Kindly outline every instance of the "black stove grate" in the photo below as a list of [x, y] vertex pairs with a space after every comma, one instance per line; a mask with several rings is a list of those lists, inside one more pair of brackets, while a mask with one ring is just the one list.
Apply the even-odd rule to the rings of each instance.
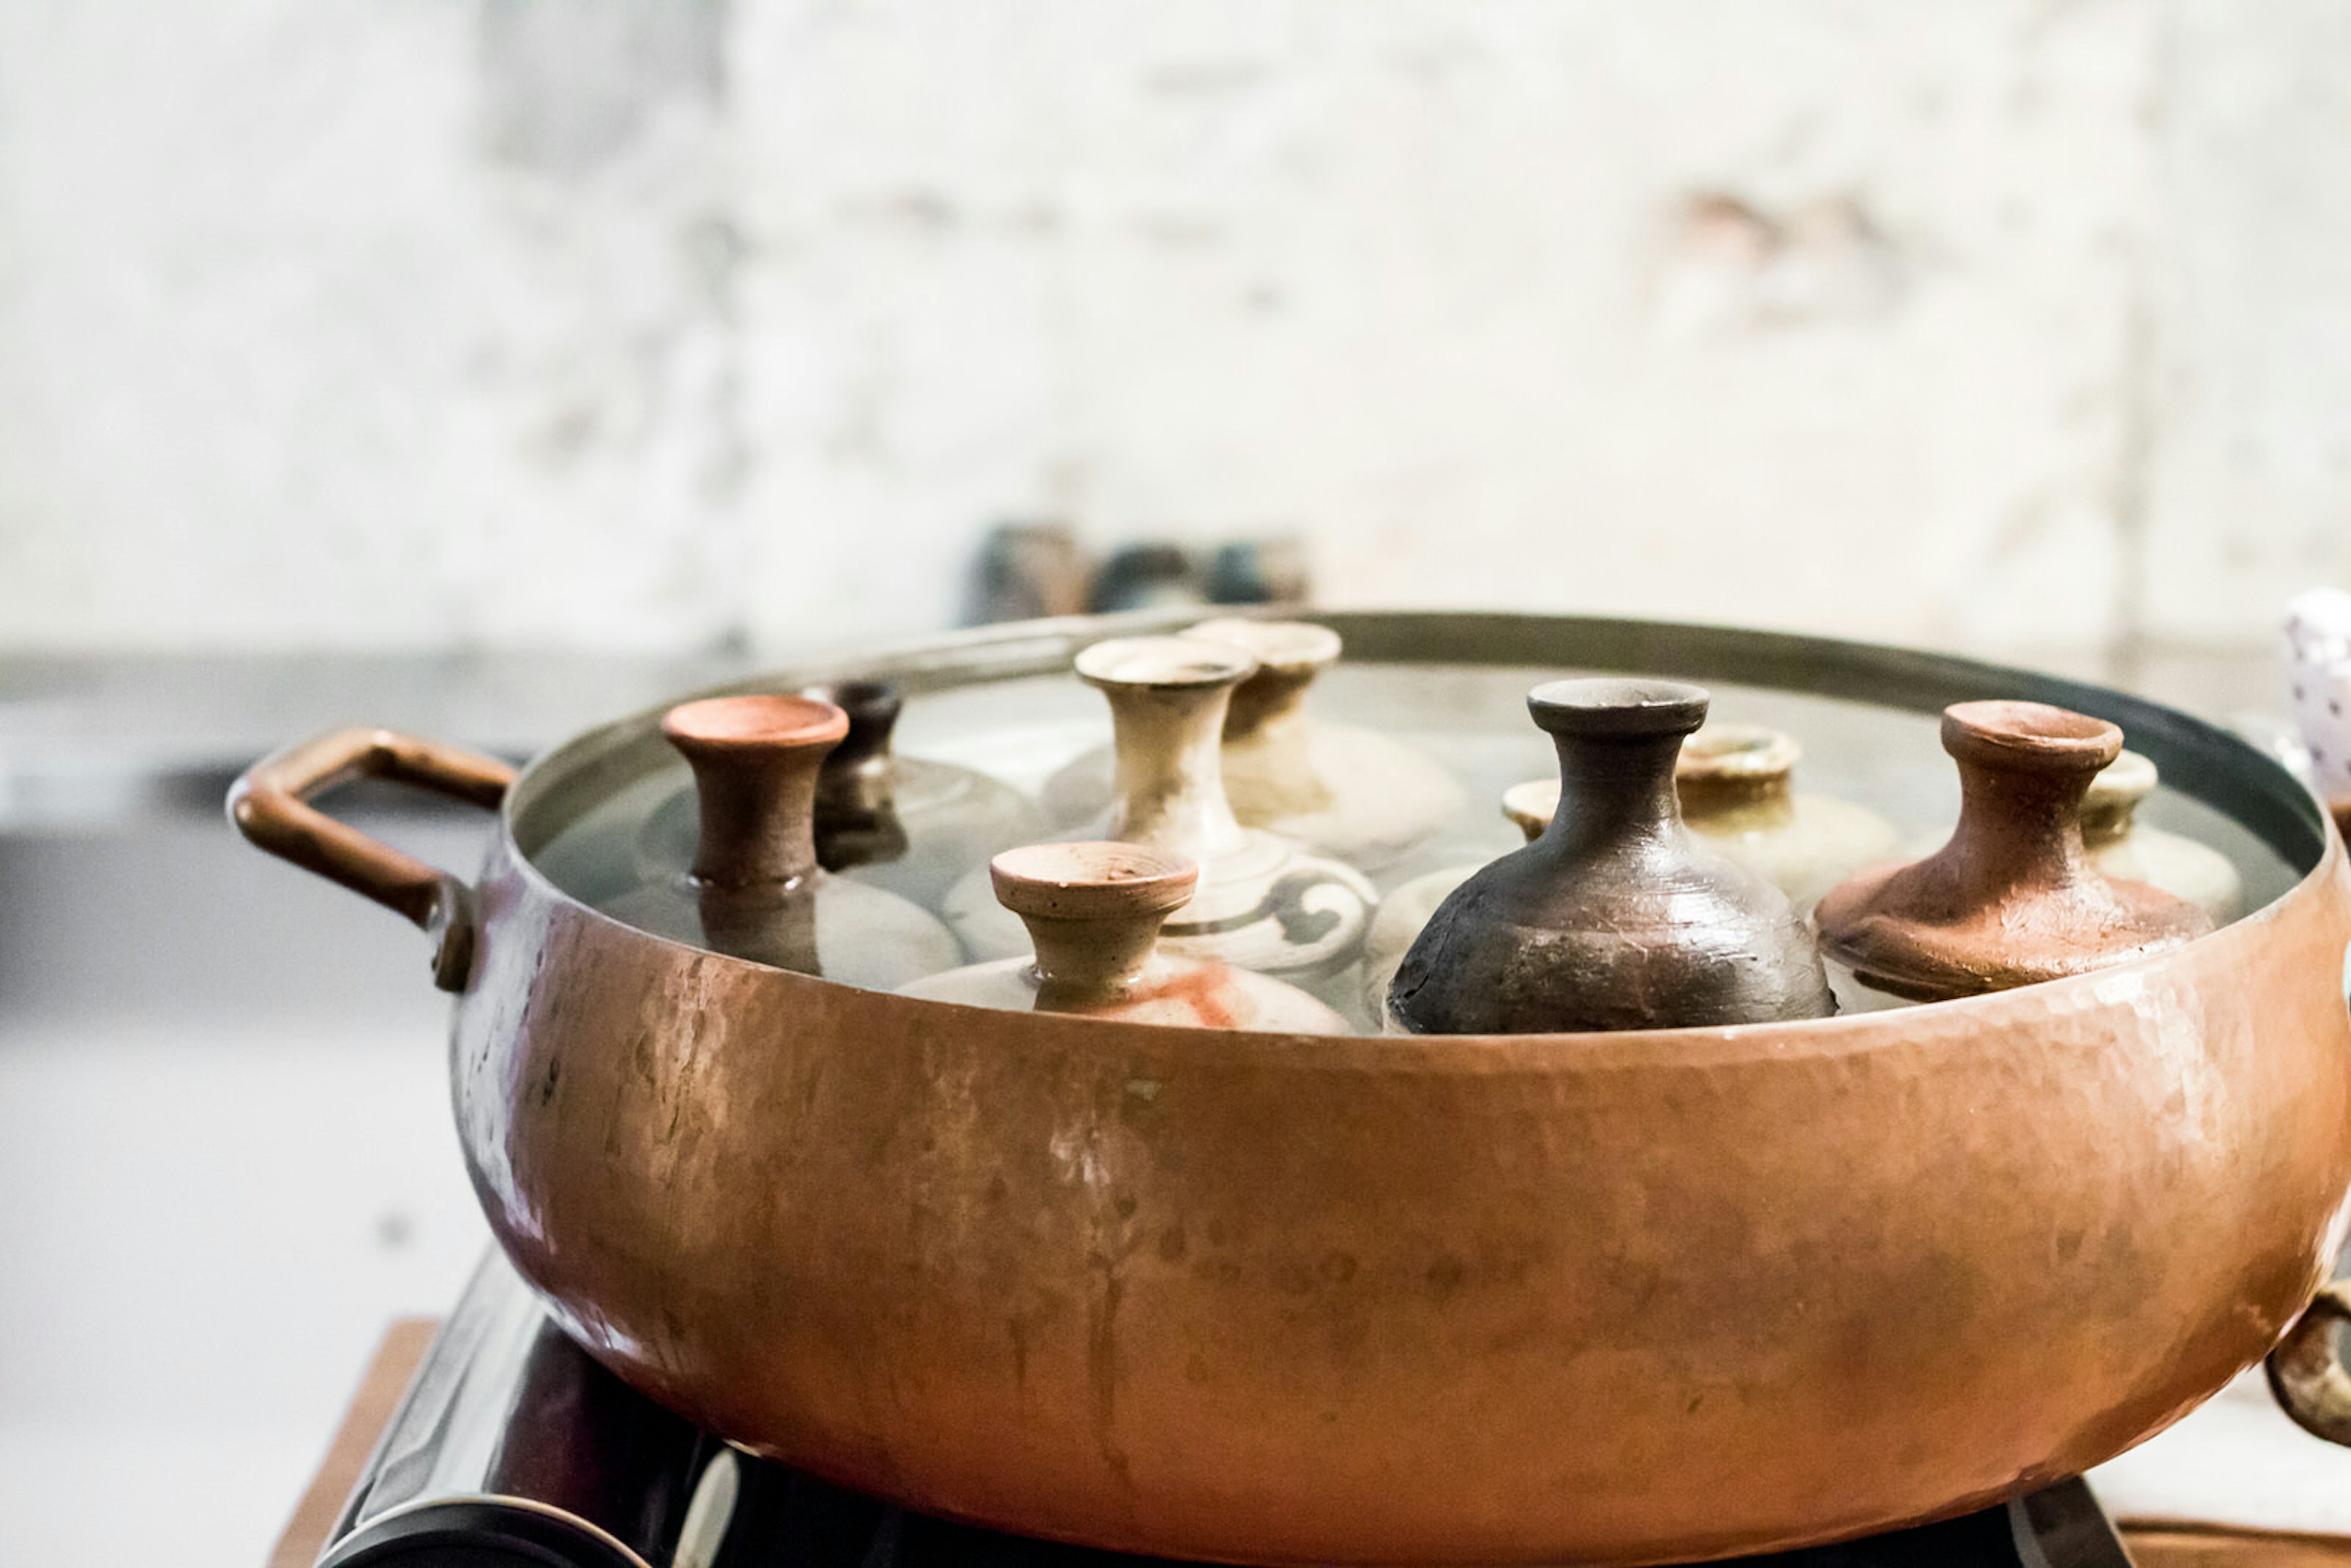
[[[493, 1252], [441, 1331], [339, 1521], [319, 1568], [1162, 1568], [1160, 1561], [1026, 1538], [909, 1512], [798, 1472], [744, 1457], [624, 1386], [554, 1328], [502, 1258]], [[2127, 1568], [2131, 1563], [2084, 1482], [2075, 1479], [1965, 1517], [1843, 1544], [1737, 1560], [1751, 1568]]]

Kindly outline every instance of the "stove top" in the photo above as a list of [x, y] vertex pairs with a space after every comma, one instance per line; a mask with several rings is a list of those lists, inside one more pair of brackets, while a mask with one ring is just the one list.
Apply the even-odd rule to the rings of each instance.
[[[557, 1331], [500, 1255], [490, 1255], [443, 1328], [334, 1529], [319, 1568], [1151, 1568], [1153, 1560], [1016, 1536], [916, 1514], [737, 1452], [628, 1389]], [[1773, 1568], [2129, 1568], [2130, 1561], [2085, 1484], [2077, 1479], [1965, 1517], [1851, 1542], [1737, 1561]]]

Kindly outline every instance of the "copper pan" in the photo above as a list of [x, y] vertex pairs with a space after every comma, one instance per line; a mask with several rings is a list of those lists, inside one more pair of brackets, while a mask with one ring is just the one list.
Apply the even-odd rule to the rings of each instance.
[[[470, 888], [335, 826], [303, 801], [334, 776], [387, 771], [479, 801], [495, 765], [371, 731], [313, 744], [258, 765], [232, 799], [236, 821], [258, 844], [437, 925], [441, 974], [458, 995], [452, 1053], [455, 1112], [475, 1188], [501, 1244], [566, 1328], [623, 1378], [745, 1447], [915, 1508], [1109, 1548], [1250, 1563], [1661, 1563], [1790, 1547], [1950, 1514], [2095, 1465], [2177, 1419], [2273, 1347], [2328, 1272], [2351, 1184], [2351, 1030], [2342, 989], [2351, 896], [2343, 843], [2308, 793], [2256, 751], [2181, 714], [2094, 687], [1941, 658], [1761, 633], [1544, 617], [1333, 615], [1353, 661], [1629, 670], [1843, 697], [1924, 713], [1964, 697], [2024, 696], [2101, 714], [2278, 867], [2266, 907], [2168, 956], [2078, 979], [1893, 1012], [1717, 1030], [1554, 1037], [1318, 1039], [1183, 1030], [965, 1009], [862, 991], [664, 942], [602, 918], [554, 885], [536, 860], [566, 823], [665, 762], [650, 712], [589, 734], [539, 758], [507, 789], [488, 863]], [[761, 682], [784, 691], [831, 674], [888, 674], [921, 695], [1062, 668], [1085, 642], [1167, 617], [1010, 627]]]

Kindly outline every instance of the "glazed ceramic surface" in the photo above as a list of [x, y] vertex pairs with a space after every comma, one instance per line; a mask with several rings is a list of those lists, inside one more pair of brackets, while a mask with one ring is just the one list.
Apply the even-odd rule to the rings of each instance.
[[2197, 904], [2147, 883], [2112, 879], [2092, 865], [2083, 839], [2082, 809], [2095, 776], [2119, 757], [2122, 731], [2108, 721], [2040, 703], [1988, 701], [1952, 705], [1943, 715], [1942, 742], [1958, 765], [1962, 792], [1959, 821], [1948, 844], [1922, 861], [1890, 863], [1855, 874], [1823, 900], [1815, 915], [1823, 949], [1867, 988], [1921, 1001], [1976, 994], [2093, 971], [2174, 949], [2211, 929], [2211, 920]]
[[[1171, 954], [1217, 960], [1275, 975], [1325, 975], [1348, 964], [1358, 953], [1377, 897], [1367, 879], [1349, 866], [1307, 853], [1285, 837], [1239, 825], [1222, 787], [1220, 738], [1231, 694], [1257, 669], [1253, 656], [1236, 647], [1196, 638], [1112, 639], [1087, 649], [1075, 661], [1078, 675], [1104, 695], [1113, 713], [1118, 794], [1101, 828], [1105, 836], [1179, 853], [1200, 866], [1200, 882], [1190, 902], [1162, 927], [1161, 946]], [[952, 889], [943, 907], [976, 957], [1019, 956], [1028, 950], [1027, 934], [996, 902], [985, 874], [974, 873]]]
[[1040, 845], [1000, 853], [989, 867], [998, 900], [1028, 926], [1035, 957], [1000, 960], [947, 972], [902, 988], [903, 994], [979, 1007], [1057, 1012], [1150, 1024], [1328, 1034], [1349, 1033], [1344, 1019], [1313, 997], [1272, 978], [1217, 962], [1185, 958], [1158, 951], [1159, 928], [1192, 894], [1197, 870], [1188, 860], [1138, 845], [1113, 841]]
[[[1246, 1563], [1657, 1563], [1787, 1547], [1951, 1513], [2097, 1463], [2180, 1416], [2264, 1353], [2328, 1272], [2351, 1173], [2351, 1023], [2341, 992], [2351, 873], [2318, 809], [2283, 769], [2214, 727], [2118, 693], [1947, 659], [1760, 633], [1541, 617], [1333, 616], [1359, 667], [1332, 700], [1411, 727], [1488, 800], [1540, 758], [1522, 694], [1565, 665], [1734, 684], [1740, 708], [1800, 735], [1823, 786], [1918, 830], [1949, 810], [1931, 715], [1949, 702], [1995, 695], [2041, 699], [2121, 722], [2245, 876], [2251, 915], [2173, 951], [2073, 979], [1868, 1017], [1623, 1034], [1340, 1038], [1177, 1029], [955, 1006], [847, 987], [670, 942], [599, 915], [569, 890], [607, 887], [675, 767], [650, 714], [618, 722], [540, 758], [509, 789], [497, 765], [373, 731], [328, 737], [255, 769], [235, 806], [254, 838], [424, 925], [457, 1007], [451, 1059], [460, 1144], [493, 1231], [570, 1333], [632, 1384], [751, 1448], [914, 1508], [1123, 1550]], [[1092, 622], [1005, 628], [872, 660], [941, 744], [966, 715], [971, 752], [1083, 733], [1070, 660], [1106, 629]], [[304, 796], [360, 771], [503, 806], [492, 854], [476, 881], [424, 867], [301, 805]]]
[[[1258, 661], [1259, 669], [1232, 694], [1222, 735], [1221, 773], [1230, 808], [1242, 825], [1274, 831], [1315, 852], [1371, 871], [1394, 863], [1460, 809], [1462, 791], [1447, 769], [1424, 751], [1377, 730], [1316, 718], [1305, 704], [1310, 685], [1340, 660], [1343, 642], [1329, 628], [1314, 622], [1227, 618], [1200, 622], [1182, 635], [1238, 646]], [[1047, 784], [1046, 804], [1059, 821], [1086, 821], [1102, 810], [1113, 794], [1114, 760], [1107, 748], [1074, 760]]]
[[1388, 991], [1388, 1016], [1396, 1026], [1416, 1033], [1558, 1032], [1739, 1023], [1824, 1017], [1834, 1009], [1811, 934], [1784, 894], [1761, 877], [1713, 852], [1682, 825], [1676, 792], [1676, 757], [1704, 718], [1709, 697], [1702, 688], [1672, 682], [1588, 679], [1544, 684], [1529, 695], [1529, 711], [1556, 744], [1562, 787], [1557, 815], [1531, 844], [1479, 870], [1439, 904], [1405, 956]]

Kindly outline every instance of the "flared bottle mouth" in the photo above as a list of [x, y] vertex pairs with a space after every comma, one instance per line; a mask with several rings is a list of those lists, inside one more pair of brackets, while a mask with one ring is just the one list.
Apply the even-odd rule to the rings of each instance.
[[1207, 687], [1236, 684], [1255, 672], [1258, 661], [1246, 649], [1188, 635], [1110, 639], [1089, 646], [1077, 654], [1073, 665], [1081, 677], [1095, 686], [1164, 688]]
[[1958, 703], [1945, 708], [1942, 724], [1942, 746], [1955, 759], [2035, 772], [2094, 772], [2113, 763], [2122, 750], [2122, 731], [2109, 721], [2044, 704], [2008, 699]]
[[1536, 725], [1549, 733], [1609, 738], [1632, 738], [1685, 735], [1697, 730], [1703, 722], [1711, 699], [1706, 688], [1680, 682], [1604, 677], [1588, 677], [1551, 682], [1535, 687], [1528, 695], [1528, 706]]
[[804, 696], [757, 694], [701, 699], [671, 708], [663, 717], [662, 731], [681, 750], [759, 750], [836, 746], [848, 732], [850, 719], [841, 707], [830, 702]]
[[1027, 917], [1087, 922], [1165, 915], [1181, 907], [1191, 896], [1197, 879], [1197, 865], [1186, 856], [1128, 841], [1101, 841], [1030, 845], [1002, 852], [990, 862], [990, 879], [998, 901], [1014, 914]]

